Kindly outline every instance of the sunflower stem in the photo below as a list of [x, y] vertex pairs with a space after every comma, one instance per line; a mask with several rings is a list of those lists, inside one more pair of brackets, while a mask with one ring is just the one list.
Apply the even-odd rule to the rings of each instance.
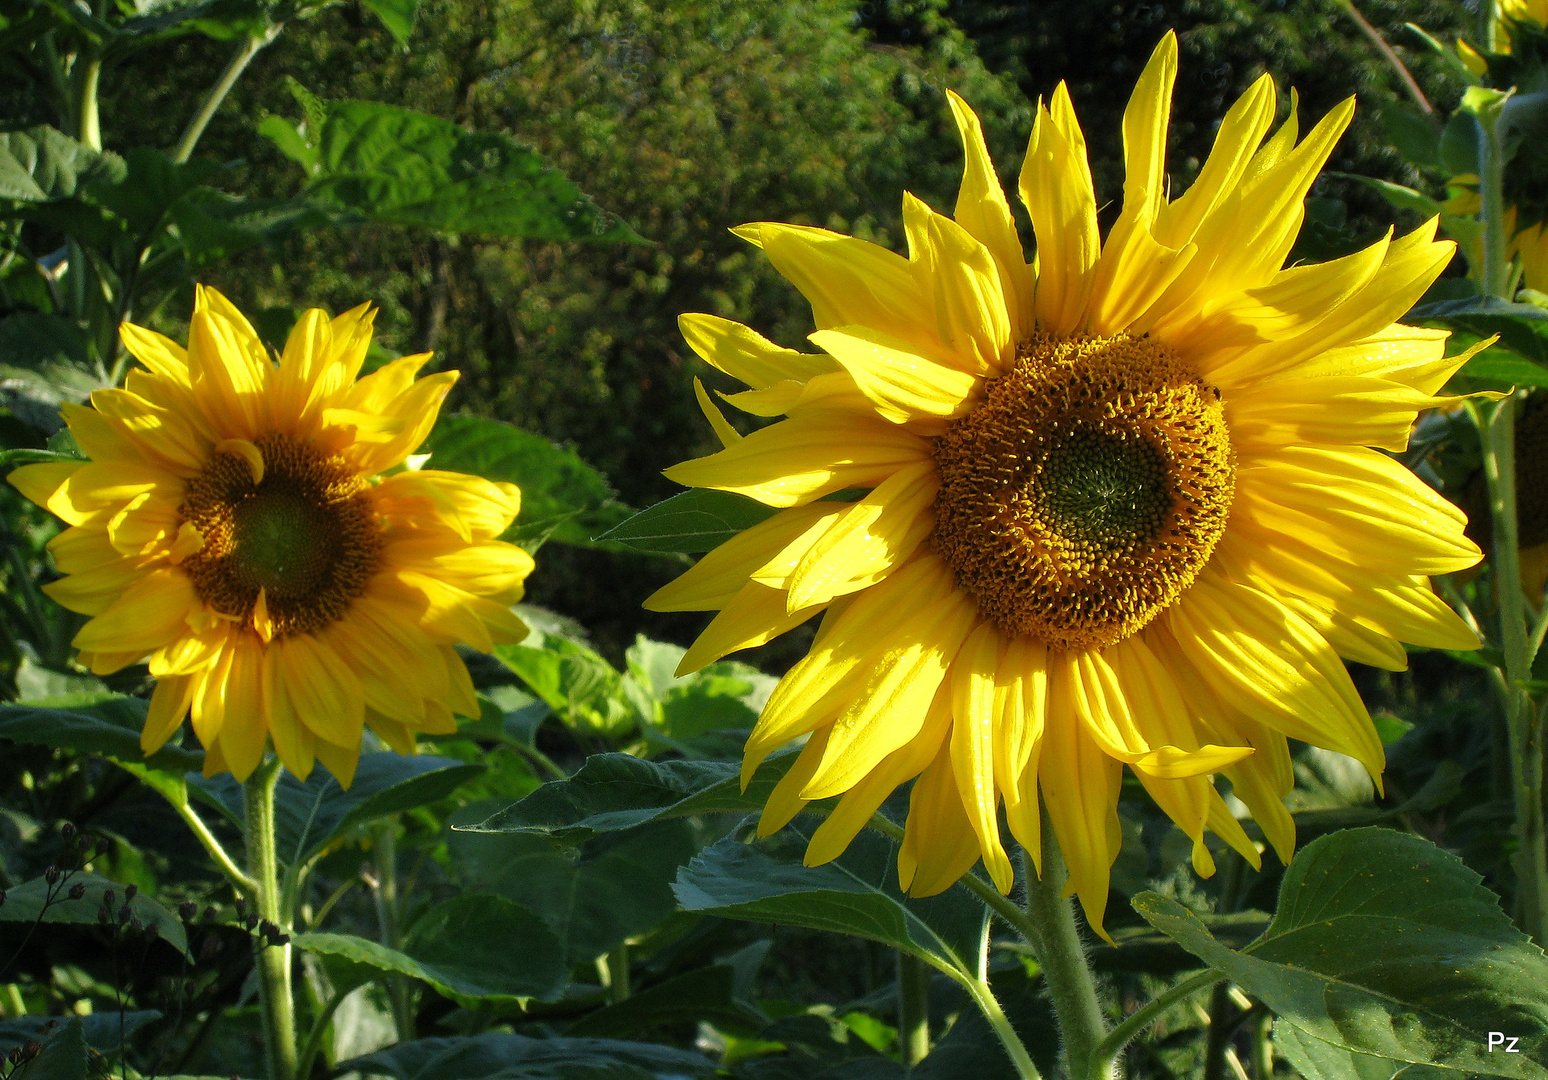
[[1062, 894], [1069, 874], [1046, 812], [1042, 821], [1042, 874], [1034, 873], [1027, 858], [1022, 859], [1026, 888], [1026, 929], [1029, 943], [1035, 954], [1055, 1008], [1069, 1076], [1107, 1080], [1113, 1073], [1092, 1071], [1092, 1061], [1108, 1033], [1082, 937], [1077, 925], [1072, 901]]
[[928, 1019], [928, 1004], [929, 986], [933, 972], [929, 965], [900, 949], [897, 953], [897, 975], [899, 991], [899, 1041], [902, 1064], [910, 1069], [929, 1054], [930, 1038]]
[[[244, 784], [245, 834], [249, 874], [258, 886], [251, 896], [259, 918], [278, 927], [282, 934], [288, 934], [281, 902], [275, 828], [275, 791], [282, 767], [277, 757], [266, 758]], [[291, 945], [272, 945], [261, 935], [256, 945], [260, 1004], [262, 1013], [268, 1080], [296, 1080], [298, 1063], [291, 975]]]
[[1510, 747], [1511, 780], [1518, 846], [1514, 861], [1517, 879], [1516, 924], [1540, 944], [1548, 944], [1548, 831], [1545, 827], [1543, 795], [1544, 715], [1532, 703], [1521, 683], [1532, 678], [1532, 660], [1524, 592], [1520, 585], [1519, 538], [1516, 498], [1515, 453], [1515, 396], [1474, 411], [1481, 437], [1483, 465], [1489, 489], [1493, 527], [1493, 575], [1499, 602], [1506, 682], [1503, 703]]
[[999, 1039], [1012, 1061], [1020, 1080], [1041, 1080], [1041, 1076], [1021, 1040], [986, 982], [974, 978], [961, 982]]

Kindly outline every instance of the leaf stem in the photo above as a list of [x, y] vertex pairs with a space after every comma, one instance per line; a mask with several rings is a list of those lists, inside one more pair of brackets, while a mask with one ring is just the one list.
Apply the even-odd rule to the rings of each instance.
[[[282, 767], [277, 757], [270, 757], [260, 764], [244, 785], [245, 827], [249, 873], [258, 885], [252, 896], [259, 917], [288, 933], [281, 902], [275, 828], [275, 791]], [[297, 1080], [297, 1054], [291, 972], [292, 950], [290, 944], [271, 945], [260, 935], [256, 947], [268, 1080]]]
[[1012, 1061], [1020, 1080], [1041, 1080], [1040, 1074], [1021, 1040], [986, 982], [974, 978], [962, 982], [982, 1014], [995, 1032]]
[[80, 68], [76, 75], [77, 92], [76, 99], [76, 126], [78, 141], [97, 152], [102, 149], [98, 100], [102, 57], [94, 53], [77, 60]]
[[1087, 1076], [1092, 1080], [1106, 1080], [1114, 1074], [1114, 1066], [1119, 1055], [1127, 1044], [1153, 1024], [1176, 1003], [1205, 988], [1220, 982], [1225, 976], [1218, 971], [1206, 970], [1176, 984], [1141, 1007], [1110, 1031], [1093, 1051]]
[[263, 33], [248, 36], [206, 95], [198, 111], [188, 124], [173, 153], [173, 160], [180, 164], [187, 162], [206, 128], [241, 74], [257, 54], [277, 37], [283, 28], [284, 22], [270, 24]]
[[184, 786], [181, 799], [168, 799], [180, 818], [185, 822], [218, 867], [239, 890], [256, 896], [260, 886], [258, 880], [243, 871], [232, 858], [191, 805]]
[[296, 1075], [300, 1078], [310, 1077], [314, 1068], [315, 1061], [322, 1048], [322, 1043], [333, 1015], [349, 993], [335, 992], [318, 1011], [301, 1051]]
[[1436, 111], [1404, 63], [1376, 28], [1366, 19], [1351, 0], [1341, 0], [1341, 5], [1397, 73], [1406, 90], [1427, 116], [1433, 116]]

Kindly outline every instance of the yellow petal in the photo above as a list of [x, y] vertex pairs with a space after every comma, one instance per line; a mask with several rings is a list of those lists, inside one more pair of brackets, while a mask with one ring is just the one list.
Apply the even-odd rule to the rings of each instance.
[[757, 832], [758, 837], [767, 837], [787, 825], [811, 801], [802, 796], [802, 790], [807, 784], [822, 758], [830, 728], [820, 728], [813, 732], [794, 763], [770, 794], [758, 821]]
[[935, 212], [911, 194], [905, 193], [903, 215], [910, 246], [910, 265], [918, 279], [921, 293], [933, 292], [940, 352], [929, 351], [943, 361], [973, 375], [995, 374], [1011, 363], [1015, 343], [997, 265], [987, 248], [953, 220]]
[[180, 726], [189, 709], [193, 687], [193, 680], [187, 677], [173, 676], [159, 679], [151, 698], [140, 743], [142, 751], [147, 757], [159, 751]]
[[957, 223], [986, 248], [994, 259], [1007, 309], [1011, 338], [1018, 341], [1031, 333], [1033, 282], [1011, 211], [989, 155], [979, 120], [964, 100], [949, 88], [946, 92], [964, 149], [964, 172], [953, 214]]
[[847, 509], [843, 504], [818, 502], [781, 511], [768, 519], [742, 531], [704, 555], [696, 564], [672, 582], [662, 587], [644, 601], [645, 609], [655, 611], [684, 611], [717, 610], [729, 604], [757, 570], [820, 521], [835, 519]]
[[1037, 245], [1035, 310], [1038, 326], [1056, 337], [1067, 336], [1083, 322], [1094, 283], [1094, 268], [1101, 252], [1093, 188], [1085, 144], [1064, 83], [1059, 83], [1048, 108], [1040, 104], [1019, 181], [1019, 193], [1030, 214]]
[[992, 625], [984, 622], [971, 632], [952, 666], [953, 721], [950, 753], [959, 793], [973, 829], [989, 875], [1001, 893], [1009, 893], [1015, 876], [1000, 839], [998, 823], [999, 794], [995, 780], [997, 748], [995, 736], [998, 720], [996, 713], [996, 673], [1006, 644]]
[[952, 419], [962, 416], [970, 409], [981, 381], [973, 375], [940, 364], [909, 351], [908, 344], [882, 332], [849, 325], [841, 330], [821, 330], [809, 336], [813, 342], [837, 359], [884, 419], [900, 424], [921, 417]]
[[874, 487], [901, 466], [925, 459], [930, 451], [926, 442], [884, 421], [856, 419], [839, 425], [824, 417], [797, 417], [757, 430], [740, 441], [713, 455], [685, 462], [663, 471], [665, 476], [685, 486], [714, 488], [744, 494], [772, 506], [789, 507], [850, 487]]
[[73, 644], [82, 650], [120, 652], [138, 651], [142, 654], [159, 648], [176, 636], [186, 631], [188, 615], [202, 604], [194, 591], [191, 581], [181, 572], [173, 569], [156, 569], [148, 572], [136, 583], [128, 587], [114, 603], [84, 626], [75, 636]]
[[722, 447], [728, 447], [741, 440], [743, 436], [727, 421], [717, 406], [713, 403], [699, 378], [694, 376], [694, 392], [701, 410], [710, 424]]
[[744, 325], [709, 314], [688, 313], [678, 316], [678, 325], [687, 343], [705, 361], [755, 389], [764, 389], [784, 380], [804, 382], [816, 375], [837, 370], [837, 366], [826, 356], [805, 354], [776, 345]]
[[730, 653], [763, 644], [803, 623], [821, 611], [821, 604], [791, 612], [787, 609], [785, 592], [754, 581], [748, 581], [709, 624], [683, 656], [675, 673], [680, 677], [696, 671]]
[[943, 892], [970, 870], [979, 857], [978, 842], [958, 791], [949, 744], [942, 746], [934, 761], [921, 775], [912, 789], [904, 838], [898, 857], [899, 876], [902, 887], [913, 897], [927, 897]]
[[283, 683], [289, 703], [299, 721], [321, 738], [338, 746], [357, 745], [364, 721], [364, 700], [359, 678], [349, 664], [326, 642], [311, 634], [294, 634], [269, 646], [279, 652], [274, 673]]

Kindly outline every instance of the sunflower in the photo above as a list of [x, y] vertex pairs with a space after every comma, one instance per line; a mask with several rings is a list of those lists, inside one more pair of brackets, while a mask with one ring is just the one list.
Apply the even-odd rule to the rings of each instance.
[[703, 359], [752, 387], [725, 400], [752, 415], [786, 418], [741, 438], [716, 414], [725, 449], [666, 470], [680, 484], [747, 494], [779, 512], [721, 545], [646, 602], [654, 610], [719, 610], [683, 660], [686, 672], [822, 615], [812, 648], [778, 683], [745, 747], [744, 781], [776, 747], [805, 736], [805, 746], [768, 801], [759, 831], [778, 830], [810, 801], [839, 797], [806, 849], [809, 865], [836, 858], [894, 788], [914, 779], [897, 868], [914, 896], [941, 892], [981, 859], [1001, 892], [1014, 883], [999, 816], [1041, 869], [1040, 801], [1092, 924], [1099, 929], [1121, 833], [1116, 805], [1125, 765], [1189, 837], [1200, 874], [1213, 872], [1206, 828], [1256, 866], [1260, 856], [1212, 779], [1221, 773], [1284, 861], [1292, 854], [1290, 738], [1353, 756], [1379, 779], [1384, 750], [1340, 657], [1401, 671], [1405, 641], [1431, 648], [1475, 649], [1476, 636], [1430, 589], [1428, 578], [1478, 561], [1461, 513], [1380, 449], [1404, 449], [1417, 411], [1453, 401], [1433, 396], [1464, 358], [1444, 358], [1445, 332], [1395, 324], [1453, 255], [1429, 225], [1329, 263], [1282, 268], [1302, 220], [1304, 195], [1353, 113], [1345, 101], [1298, 142], [1295, 113], [1270, 137], [1276, 90], [1266, 75], [1231, 107], [1195, 184], [1170, 201], [1163, 159], [1177, 49], [1169, 33], [1152, 55], [1123, 117], [1127, 176], [1120, 215], [1102, 241], [1083, 138], [1063, 84], [1038, 111], [1018, 185], [1039, 245], [1030, 267], [972, 110], [950, 95], [967, 160], [953, 219], [906, 195], [903, 210], [909, 257], [823, 229], [766, 222], [738, 228], [812, 304], [819, 355], [781, 348], [738, 323], [700, 313], [681, 317], [686, 340]]
[[365, 304], [333, 319], [315, 308], [300, 317], [276, 366], [242, 313], [214, 289], [198, 288], [187, 350], [157, 333], [125, 323], [121, 340], [144, 368], [130, 372], [124, 388], [95, 391], [90, 406], [66, 405], [62, 414], [88, 461], [29, 465], [10, 473], [10, 483], [70, 525], [48, 544], [63, 578], [44, 589], [66, 608], [92, 617], [74, 638], [83, 664], [104, 675], [146, 658], [157, 681], [141, 740], [147, 754], [161, 747], [190, 713], [209, 775], [226, 770], [244, 781], [258, 765], [270, 740], [285, 766], [304, 779], [318, 761], [346, 787], [353, 780], [366, 724], [397, 752], [413, 753], [416, 733], [455, 732], [454, 714], [478, 715], [470, 676], [453, 646], [460, 642], [485, 651], [524, 638], [526, 630], [510, 609], [534, 563], [522, 549], [496, 540], [518, 514], [518, 488], [456, 473], [402, 467], [428, 434], [456, 372], [414, 378], [430, 354], [403, 357], [356, 381], [371, 338], [372, 310]]

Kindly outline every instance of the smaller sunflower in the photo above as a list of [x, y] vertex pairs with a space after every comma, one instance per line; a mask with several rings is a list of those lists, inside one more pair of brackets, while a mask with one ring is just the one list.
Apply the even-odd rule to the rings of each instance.
[[365, 304], [334, 318], [314, 308], [299, 319], [276, 365], [243, 315], [217, 291], [199, 287], [186, 350], [163, 336], [125, 322], [120, 337], [144, 369], [130, 372], [124, 388], [94, 391], [90, 406], [66, 405], [61, 413], [89, 461], [28, 465], [9, 474], [12, 485], [69, 524], [48, 546], [63, 577], [44, 590], [69, 610], [92, 616], [75, 638], [81, 662], [102, 675], [146, 659], [156, 683], [141, 741], [146, 754], [161, 748], [188, 715], [206, 752], [205, 775], [226, 771], [244, 781], [260, 763], [269, 740], [284, 765], [304, 780], [318, 761], [347, 788], [354, 776], [366, 725], [399, 753], [414, 753], [416, 733], [455, 732], [454, 714], [478, 715], [472, 680], [453, 646], [460, 643], [483, 651], [524, 638], [528, 630], [510, 610], [534, 564], [526, 551], [497, 539], [519, 513], [520, 493], [516, 486], [452, 472], [403, 468], [428, 434], [457, 372], [414, 378], [431, 354], [403, 357], [358, 380], [371, 336], [373, 311]]

